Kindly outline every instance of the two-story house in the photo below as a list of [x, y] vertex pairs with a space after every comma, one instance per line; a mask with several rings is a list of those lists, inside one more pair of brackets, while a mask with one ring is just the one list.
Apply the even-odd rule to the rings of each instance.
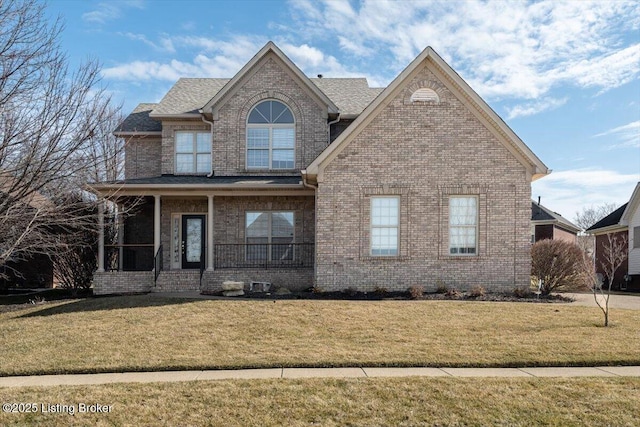
[[138, 199], [137, 214], [126, 219], [118, 246], [102, 248], [94, 283], [96, 294], [174, 289], [217, 291], [225, 280], [268, 282], [295, 290], [315, 286], [326, 291], [350, 288], [404, 290], [417, 283], [435, 289], [437, 282], [462, 289], [478, 284], [495, 291], [529, 283], [530, 255], [531, 181], [549, 173], [547, 167], [432, 48], [425, 49], [386, 89], [370, 88], [363, 78], [309, 78], [270, 41], [232, 79], [180, 79], [158, 104], [140, 104], [115, 132], [127, 140], [124, 181], [94, 184], [93, 190], [122, 204]]

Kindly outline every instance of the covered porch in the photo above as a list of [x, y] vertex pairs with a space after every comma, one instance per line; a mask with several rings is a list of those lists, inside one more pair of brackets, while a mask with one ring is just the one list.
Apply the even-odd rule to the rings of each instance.
[[[134, 206], [117, 220], [117, 239], [105, 242], [105, 214], [99, 211], [100, 228], [98, 268], [94, 277], [94, 294], [160, 291], [199, 290], [209, 292], [220, 291], [223, 281], [268, 282], [274, 286], [301, 289], [313, 286], [315, 251], [315, 209], [314, 190], [304, 186], [299, 177], [163, 177], [132, 180], [95, 186], [96, 191], [121, 206]], [[170, 182], [178, 178], [181, 182]]]

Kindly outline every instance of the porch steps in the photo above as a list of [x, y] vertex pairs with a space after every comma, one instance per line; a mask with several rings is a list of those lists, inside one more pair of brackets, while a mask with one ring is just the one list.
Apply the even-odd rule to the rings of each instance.
[[183, 270], [179, 271], [161, 271], [156, 282], [156, 286], [152, 288], [152, 292], [163, 292], [196, 291], [200, 291], [200, 275], [199, 271], [188, 271]]

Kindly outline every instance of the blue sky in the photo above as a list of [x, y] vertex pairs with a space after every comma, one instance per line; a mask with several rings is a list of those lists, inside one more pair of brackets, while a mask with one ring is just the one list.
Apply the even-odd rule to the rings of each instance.
[[53, 19], [60, 15], [66, 26], [60, 40], [73, 65], [94, 57], [103, 64], [103, 82], [127, 113], [140, 102], [158, 102], [179, 77], [231, 77], [269, 40], [273, 40], [308, 76], [344, 77], [365, 76], [371, 86], [386, 86], [425, 46], [431, 46], [473, 87], [554, 173], [532, 184], [532, 198], [542, 197], [543, 204], [570, 219], [584, 206], [612, 203], [620, 205], [627, 201], [640, 177], [640, 3], [635, 1], [544, 1], [536, 2], [474, 1], [357, 1], [319, 0], [281, 1], [72, 1], [52, 0], [46, 13]]

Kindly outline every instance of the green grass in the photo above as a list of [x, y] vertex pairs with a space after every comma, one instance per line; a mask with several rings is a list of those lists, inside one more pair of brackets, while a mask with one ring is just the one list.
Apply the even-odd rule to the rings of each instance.
[[398, 378], [204, 381], [181, 383], [138, 384], [116, 384], [97, 386], [79, 386], [0, 389], [0, 402], [33, 402], [37, 404], [66, 404], [77, 408], [79, 403], [112, 405], [111, 413], [95, 414], [32, 414], [0, 413], [0, 426], [40, 425], [45, 426], [156, 426], [160, 425], [225, 426], [449, 426], [636, 426], [640, 409], [640, 378], [581, 378], [559, 379], [527, 378]]
[[313, 301], [306, 300], [252, 301], [189, 300], [161, 298], [151, 295], [97, 298], [39, 305], [0, 314], [0, 375], [190, 369], [299, 366], [319, 367], [328, 366], [523, 366], [640, 364], [639, 310], [612, 310], [610, 328], [601, 327], [601, 313], [595, 308], [569, 306], [561, 304], [495, 303], [436, 301]]

